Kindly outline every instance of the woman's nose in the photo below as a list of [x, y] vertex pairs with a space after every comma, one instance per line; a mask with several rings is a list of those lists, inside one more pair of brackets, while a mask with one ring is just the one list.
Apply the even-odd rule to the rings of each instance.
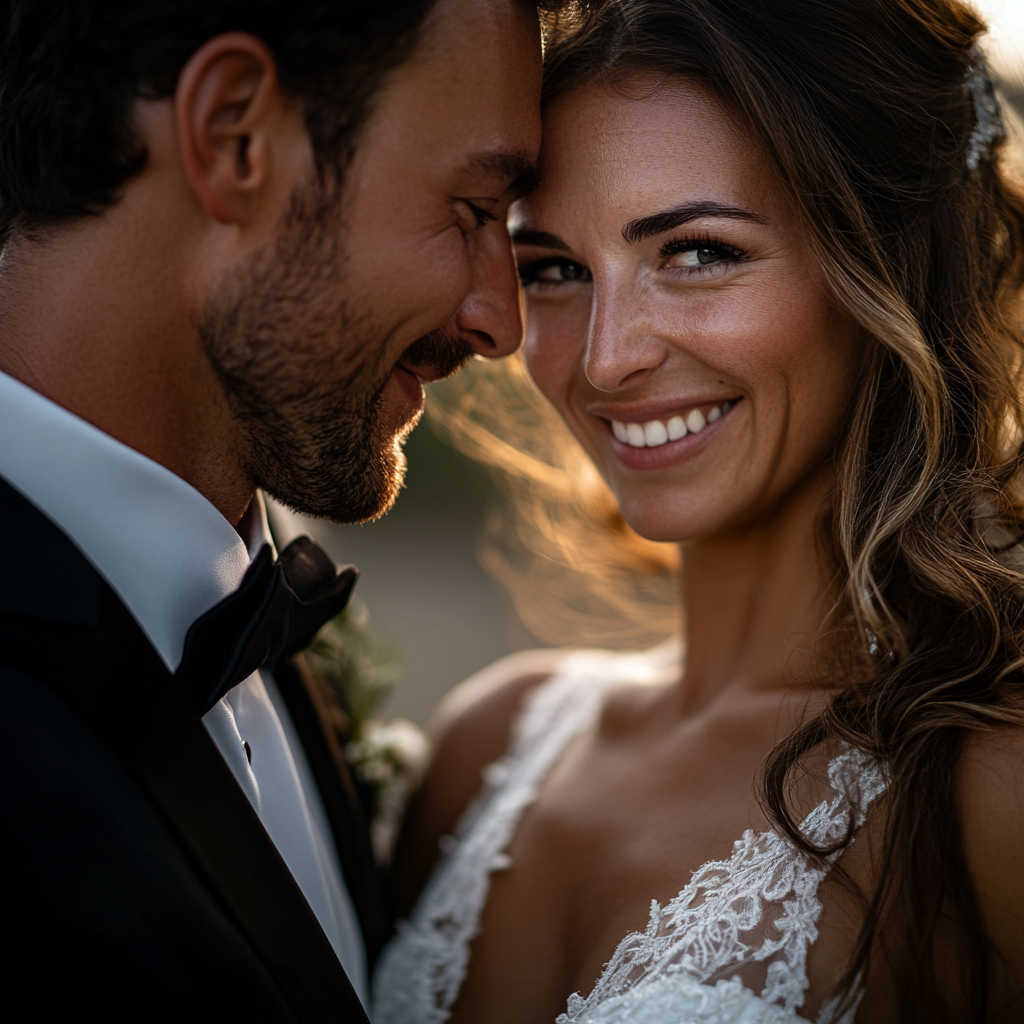
[[630, 300], [612, 295], [602, 298], [595, 287], [595, 302], [584, 360], [584, 372], [591, 385], [600, 391], [611, 393], [642, 384], [666, 359], [666, 346], [644, 321], [622, 315], [629, 309], [635, 315], [637, 305], [635, 296]]

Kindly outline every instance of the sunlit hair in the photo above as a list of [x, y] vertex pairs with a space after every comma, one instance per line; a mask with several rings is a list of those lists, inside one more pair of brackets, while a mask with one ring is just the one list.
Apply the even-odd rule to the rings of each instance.
[[486, 568], [508, 588], [521, 619], [535, 635], [552, 644], [592, 644], [616, 647], [644, 646], [662, 640], [679, 630], [678, 547], [646, 541], [628, 527], [611, 492], [553, 407], [538, 393], [520, 354], [500, 363], [476, 361], [434, 390], [428, 405], [432, 426], [472, 457], [492, 467], [514, 513], [512, 518], [497, 508], [488, 519], [488, 535], [480, 557]]
[[[864, 895], [864, 925], [839, 990], [848, 994], [884, 941], [906, 1021], [952, 1019], [940, 991], [968, 1004], [972, 1022], [985, 1019], [990, 952], [964, 860], [956, 787], [958, 757], [970, 731], [1024, 723], [1024, 578], [1013, 563], [1024, 528], [1021, 499], [1024, 446], [1022, 291], [1024, 284], [1024, 202], [1000, 146], [973, 171], [966, 160], [977, 115], [964, 83], [983, 24], [971, 8], [953, 0], [622, 0], [552, 28], [547, 47], [546, 100], [589, 82], [625, 83], [635, 74], [685, 77], [707, 86], [757, 137], [807, 225], [835, 302], [866, 330], [869, 348], [853, 414], [834, 455], [839, 481], [820, 541], [835, 573], [834, 644], [820, 672], [835, 687], [827, 710], [773, 749], [764, 767], [760, 794], [770, 818], [806, 849], [788, 796], [803, 756], [831, 740], [844, 739], [888, 765], [887, 826], [876, 890]], [[512, 583], [524, 618], [540, 635], [553, 640], [551, 623], [599, 618], [589, 636], [624, 637], [646, 623], [656, 635], [672, 610], [671, 556], [629, 531], [589, 462], [529, 382], [520, 363], [483, 371], [446, 396], [445, 428], [471, 453], [504, 471], [519, 511], [514, 526], [533, 576], [517, 577], [508, 555], [490, 555], [498, 575]], [[953, 921], [961, 978], [936, 978], [937, 925]], [[558, 619], [556, 569], [580, 571], [593, 582], [575, 589], [574, 617]]]

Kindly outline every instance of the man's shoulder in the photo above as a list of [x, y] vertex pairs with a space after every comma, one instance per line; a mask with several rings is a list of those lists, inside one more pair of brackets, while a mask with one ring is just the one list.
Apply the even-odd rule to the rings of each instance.
[[244, 1002], [258, 1019], [291, 1019], [275, 986], [148, 797], [116, 756], [54, 691], [25, 670], [0, 666], [3, 713], [0, 717], [0, 793], [6, 836], [0, 852], [0, 882], [7, 933], [15, 939], [5, 952], [0, 1006], [14, 1011], [14, 1019], [83, 1019], [101, 1008], [108, 1020], [130, 1019], [145, 1006], [145, 1017], [160, 1020], [219, 1008], [234, 1014]]
[[10, 484], [0, 478], [0, 581], [0, 613], [73, 626], [96, 626], [99, 620], [102, 585], [100, 576], [63, 531]]

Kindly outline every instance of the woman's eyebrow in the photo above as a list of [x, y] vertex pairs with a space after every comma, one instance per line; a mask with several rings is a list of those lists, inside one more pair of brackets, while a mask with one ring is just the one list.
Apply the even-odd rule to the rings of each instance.
[[570, 246], [558, 236], [547, 232], [524, 228], [514, 227], [510, 232], [513, 242], [561, 251], [570, 251]]
[[710, 201], [686, 204], [628, 222], [622, 229], [622, 237], [631, 245], [673, 229], [689, 221], [706, 216], [715, 216], [764, 223], [764, 218], [747, 210]]

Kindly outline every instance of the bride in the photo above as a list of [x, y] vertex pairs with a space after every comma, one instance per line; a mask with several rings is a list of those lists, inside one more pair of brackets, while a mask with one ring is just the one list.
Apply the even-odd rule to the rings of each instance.
[[433, 765], [411, 815], [399, 861], [399, 891], [422, 893], [384, 955], [374, 984], [377, 1024], [657, 1024], [825, 1021], [1021, 1021], [1024, 1011], [1024, 578], [1013, 568], [1014, 543], [1024, 532], [1021, 298], [1024, 203], [1000, 169], [1003, 127], [976, 41], [982, 23], [958, 0], [620, 0], [555, 30], [549, 44], [542, 185], [515, 210], [513, 225], [528, 306], [527, 366], [537, 387], [561, 415], [612, 492], [626, 524], [645, 539], [681, 544], [684, 660], [664, 647], [642, 656], [580, 651], [503, 662], [450, 697]]

